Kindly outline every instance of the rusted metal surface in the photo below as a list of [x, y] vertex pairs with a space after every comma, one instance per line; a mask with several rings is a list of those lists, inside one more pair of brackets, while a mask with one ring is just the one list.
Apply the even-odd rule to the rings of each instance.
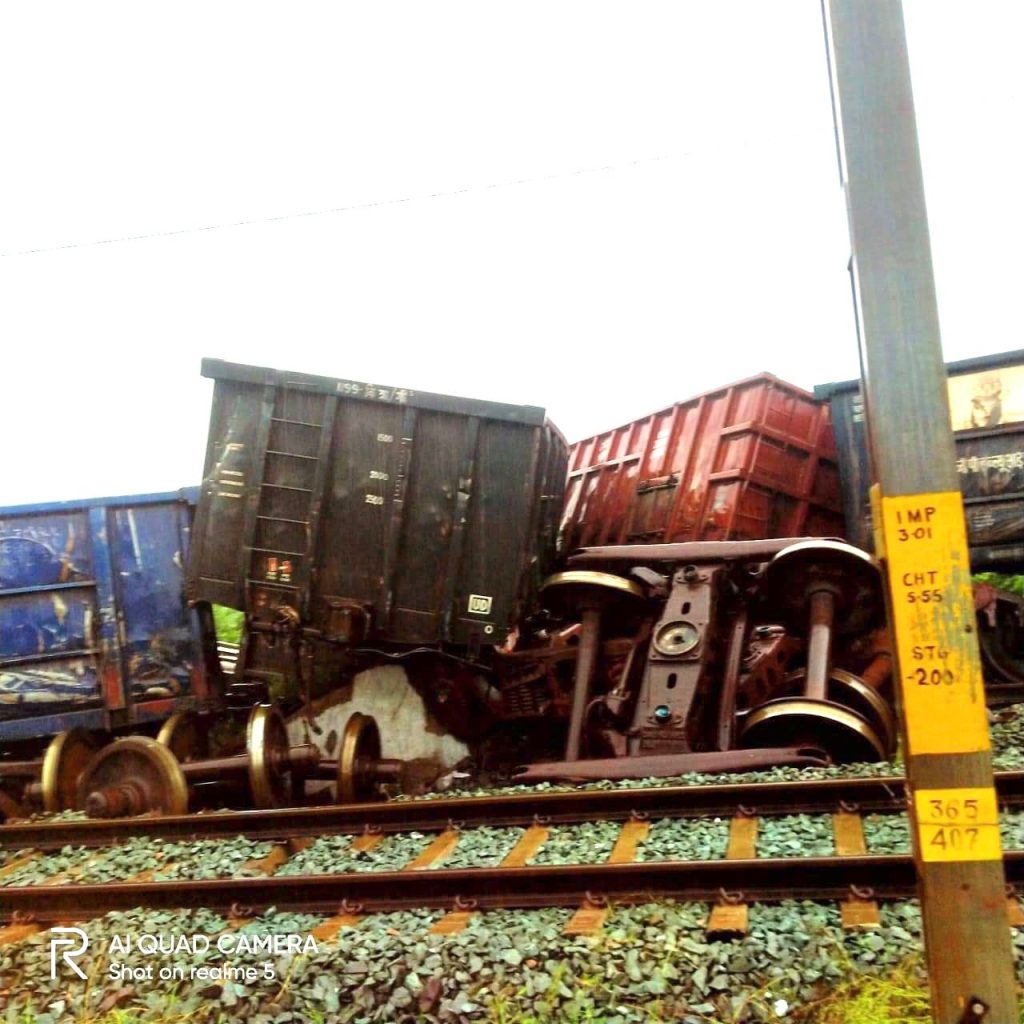
[[[754, 808], [759, 816], [794, 813], [830, 813], [843, 802], [855, 802], [863, 813], [901, 810], [905, 805], [905, 780], [901, 775], [875, 778], [826, 779], [792, 782], [714, 784], [705, 786], [671, 786], [624, 790], [584, 790], [430, 800], [408, 800], [369, 804], [208, 813], [156, 818], [75, 820], [56, 823], [17, 822], [0, 825], [0, 848], [51, 850], [67, 845], [101, 846], [119, 842], [127, 834], [148, 838], [181, 839], [245, 836], [256, 839], [277, 840], [334, 834], [367, 835], [370, 840], [381, 834], [408, 831], [443, 831], [452, 820], [467, 828], [478, 826], [529, 826], [537, 820], [547, 825], [584, 823], [599, 818], [624, 821], [637, 814], [671, 817], [731, 816], [739, 807]], [[996, 773], [996, 785], [1001, 805], [1018, 805], [1024, 802], [1024, 771]]]
[[572, 446], [563, 530], [567, 546], [619, 544], [636, 542], [745, 539], [800, 534], [834, 536], [842, 533], [838, 470], [827, 406], [808, 393], [765, 373], [686, 401]]
[[582, 547], [572, 552], [567, 559], [569, 565], [582, 567], [593, 564], [628, 563], [634, 565], [650, 563], [671, 563], [683, 565], [688, 563], [768, 560], [792, 544], [820, 538], [802, 536], [747, 541], [706, 541], [682, 543], [661, 543]]
[[579, 761], [539, 763], [527, 766], [515, 777], [517, 782], [535, 783], [543, 781], [588, 780], [669, 777], [694, 772], [719, 772], [742, 771], [782, 766], [822, 767], [829, 763], [824, 753], [807, 747], [793, 748], [768, 748], [676, 754], [640, 754], [628, 757], [583, 760]]
[[[449, 909], [470, 899], [476, 909], [576, 906], [595, 897], [619, 903], [645, 902], [657, 897], [715, 902], [723, 891], [742, 894], [747, 903], [798, 899], [844, 899], [852, 886], [871, 889], [878, 900], [904, 899], [914, 894], [917, 881], [911, 855], [878, 855], [865, 857], [815, 857], [618, 864], [582, 864], [544, 867], [382, 872], [191, 881], [186, 887], [179, 882], [13, 887], [3, 889], [3, 915], [32, 913], [37, 921], [74, 920], [141, 906], [156, 909], [204, 907], [221, 913], [243, 905], [257, 915], [272, 906], [284, 911], [331, 912], [345, 906], [347, 913], [362, 914], [419, 908]], [[1024, 879], [1024, 850], [1005, 854], [1006, 875], [1015, 884]]]

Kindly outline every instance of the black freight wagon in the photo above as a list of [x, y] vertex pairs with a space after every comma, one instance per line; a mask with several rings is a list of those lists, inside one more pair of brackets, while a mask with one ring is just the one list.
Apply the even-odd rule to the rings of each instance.
[[[957, 467], [964, 503], [972, 567], [977, 571], [996, 569], [1017, 571], [1024, 560], [1024, 349], [947, 363], [951, 416], [957, 454]], [[872, 480], [860, 380], [816, 386], [814, 396], [831, 404], [848, 538], [863, 549], [873, 550], [869, 490]]]
[[216, 380], [206, 458], [189, 566], [190, 597], [246, 611], [248, 628], [234, 682], [271, 690], [310, 673], [329, 676], [330, 647], [368, 645], [394, 650], [423, 645], [475, 654], [488, 646], [503, 644], [521, 617], [532, 610], [538, 585], [553, 563], [566, 472], [567, 444], [539, 408], [444, 396], [388, 386], [205, 360], [201, 372]]

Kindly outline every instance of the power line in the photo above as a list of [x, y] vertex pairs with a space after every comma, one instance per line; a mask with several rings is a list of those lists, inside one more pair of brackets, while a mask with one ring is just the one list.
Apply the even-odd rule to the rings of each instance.
[[170, 237], [288, 221], [398, 205], [415, 202], [516, 187], [560, 179], [601, 173], [669, 160], [681, 154], [666, 154], [631, 161], [491, 183], [483, 186], [468, 186], [462, 188], [379, 200], [357, 204], [207, 225], [58, 245], [3, 253], [3, 257], [20, 256]]

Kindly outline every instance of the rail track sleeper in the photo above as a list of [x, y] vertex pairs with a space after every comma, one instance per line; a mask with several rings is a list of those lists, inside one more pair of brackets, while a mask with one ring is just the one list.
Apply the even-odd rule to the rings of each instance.
[[[571, 917], [563, 930], [564, 935], [594, 935], [601, 931], [610, 913], [610, 904], [606, 897], [588, 892], [582, 904]], [[650, 826], [648, 822], [640, 818], [634, 813], [623, 825], [607, 860], [607, 864], [634, 864], [639, 847], [649, 834]]]
[[1021, 904], [1016, 888], [1011, 884], [1007, 884], [1006, 888], [1007, 900], [1007, 914], [1009, 923], [1011, 927], [1019, 927], [1024, 926], [1024, 908]]
[[711, 909], [706, 927], [706, 937], [713, 939], [742, 938], [749, 932], [749, 907], [742, 892], [731, 893], [722, 888], [719, 895], [719, 900]]
[[593, 936], [602, 930], [610, 913], [610, 907], [605, 899], [593, 899], [585, 897], [583, 901], [570, 918], [563, 929], [563, 934], [574, 936]]
[[500, 867], [508, 868], [515, 867], [525, 867], [527, 863], [540, 849], [550, 836], [550, 829], [544, 824], [535, 823], [530, 825], [501, 863]]
[[[373, 850], [385, 840], [387, 834], [379, 832], [365, 832], [354, 839], [350, 847], [353, 852], [360, 853], [367, 853]], [[313, 845], [311, 840], [309, 845]]]
[[435, 864], [442, 862], [452, 854], [457, 846], [460, 835], [459, 829], [454, 828], [449, 828], [434, 838], [432, 842], [401, 870], [406, 871], [425, 871], [433, 868]]
[[840, 856], [862, 856], [868, 853], [861, 815], [855, 812], [840, 810], [832, 815], [832, 825], [836, 854]]
[[[848, 856], [859, 857], [866, 856], [868, 852], [859, 805], [849, 801], [841, 801], [837, 812], [832, 815], [833, 838], [837, 856]], [[877, 901], [873, 899], [873, 890], [861, 890], [856, 887], [851, 887], [850, 895], [840, 903], [841, 922], [844, 929], [852, 930], [881, 928], [881, 916]]]
[[[500, 863], [496, 870], [517, 867], [525, 867], [530, 859], [534, 857], [549, 837], [551, 831], [535, 817], [534, 821]], [[456, 897], [455, 908], [433, 924], [428, 931], [429, 934], [456, 934], [465, 929], [477, 912], [476, 907], [477, 901], [472, 901], [473, 908], [460, 905], [465, 902], [461, 897]]]
[[[749, 928], [749, 907], [743, 899], [742, 893], [730, 894], [723, 887], [719, 894], [719, 899], [710, 909], [706, 929], [707, 938], [728, 938], [745, 936]], [[758, 820], [752, 808], [741, 805], [731, 820], [727, 847], [725, 856], [727, 860], [748, 860], [757, 858]]]
[[0, 928], [0, 947], [17, 943], [48, 929], [44, 926], [30, 921], [25, 923], [13, 923]]
[[608, 858], [608, 863], [634, 863], [639, 848], [649, 835], [650, 829], [650, 824], [647, 820], [632, 819], [624, 823]]

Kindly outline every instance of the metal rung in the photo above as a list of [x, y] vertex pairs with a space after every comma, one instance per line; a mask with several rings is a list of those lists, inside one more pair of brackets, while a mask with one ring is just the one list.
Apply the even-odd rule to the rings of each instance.
[[257, 515], [256, 519], [263, 521], [283, 523], [308, 526], [309, 522], [305, 520], [301, 520], [278, 517], [273, 517], [261, 515]]
[[267, 449], [266, 454], [288, 457], [310, 461], [318, 461], [316, 457], [297, 453]]
[[261, 482], [260, 486], [267, 488], [282, 489], [297, 492], [312, 494], [312, 490], [308, 488], [297, 487], [266, 482]]
[[274, 554], [295, 557], [307, 557], [305, 552], [292, 551], [276, 548], [267, 548], [254, 546], [249, 550], [256, 552]]
[[322, 429], [322, 424], [277, 417], [271, 417], [271, 422], [275, 422], [302, 426], [317, 429]]

